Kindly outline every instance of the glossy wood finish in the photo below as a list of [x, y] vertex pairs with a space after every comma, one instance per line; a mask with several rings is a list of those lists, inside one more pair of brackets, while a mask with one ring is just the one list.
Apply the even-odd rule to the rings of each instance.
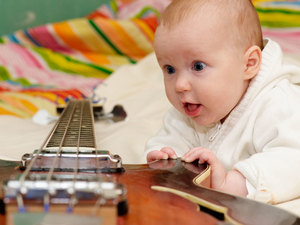
[[150, 189], [152, 185], [163, 185], [165, 182], [170, 183], [179, 183], [184, 184], [184, 180], [171, 180], [180, 174], [187, 179], [192, 178], [196, 175], [193, 173], [185, 174], [186, 170], [184, 167], [173, 167], [174, 161], [163, 160], [159, 163], [151, 164], [151, 166], [147, 165], [125, 165], [125, 172], [119, 176], [119, 181], [127, 186], [128, 193], [127, 193], [129, 205], [129, 211], [127, 215], [122, 218], [124, 224], [129, 225], [137, 225], [180, 224], [192, 224], [208, 225], [217, 224], [218, 220], [211, 216], [198, 210], [198, 206], [188, 200], [170, 193], [162, 192]]
[[[194, 214], [196, 209], [194, 205], [187, 202], [173, 194], [151, 190], [151, 185], [160, 185], [166, 187], [173, 188], [200, 198], [216, 205], [228, 208], [228, 216], [231, 219], [226, 222], [241, 224], [260, 224], [258, 225], [300, 224], [300, 219], [292, 214], [273, 206], [261, 203], [244, 198], [221, 193], [208, 188], [196, 186], [193, 182], [193, 178], [197, 175], [197, 167], [192, 164], [185, 164], [180, 162], [180, 160], [162, 160], [149, 165], [133, 166], [125, 166], [126, 172], [120, 176], [120, 181], [124, 183], [128, 189], [128, 195], [130, 211], [127, 217], [125, 217], [125, 224], [149, 224], [148, 221], [152, 219], [157, 222], [162, 220], [161, 216], [165, 215], [165, 221], [160, 224], [192, 224], [203, 220], [203, 218], [207, 219], [206, 224], [215, 223], [202, 213], [198, 212], [198, 216]], [[154, 222], [152, 224], [159, 224]]]

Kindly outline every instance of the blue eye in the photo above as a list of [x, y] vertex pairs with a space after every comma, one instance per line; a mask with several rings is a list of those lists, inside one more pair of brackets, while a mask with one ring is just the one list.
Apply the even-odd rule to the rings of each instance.
[[206, 64], [202, 62], [197, 62], [199, 61], [195, 62], [193, 65], [193, 69], [196, 71], [200, 71], [203, 70], [206, 66]]
[[172, 74], [176, 72], [175, 68], [173, 66], [167, 65], [165, 68], [167, 73], [170, 74]]

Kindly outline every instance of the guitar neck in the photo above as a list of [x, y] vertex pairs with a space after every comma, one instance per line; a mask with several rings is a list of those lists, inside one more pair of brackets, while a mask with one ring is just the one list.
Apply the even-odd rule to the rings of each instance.
[[84, 99], [86, 100], [70, 100], [67, 106], [63, 111], [59, 119], [40, 148], [32, 153], [34, 154], [25, 154], [22, 158], [22, 163], [23, 167], [31, 171], [45, 171], [68, 172], [76, 171], [81, 172], [95, 172], [99, 171], [104, 172], [121, 172], [123, 171], [121, 159], [118, 155], [111, 156], [108, 150], [97, 150], [96, 146], [94, 125], [93, 109], [90, 100]]
[[94, 127], [94, 121], [91, 103], [89, 100], [71, 100], [66, 107], [63, 112], [59, 120], [51, 133], [46, 146], [46, 149], [54, 149], [76, 151], [85, 150], [89, 149], [94, 151], [96, 149], [96, 145]]

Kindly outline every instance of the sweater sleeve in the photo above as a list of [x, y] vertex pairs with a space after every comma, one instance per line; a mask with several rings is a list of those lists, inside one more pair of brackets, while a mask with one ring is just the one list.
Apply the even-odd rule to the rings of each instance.
[[246, 178], [250, 185], [255, 188], [255, 191], [249, 193], [248, 197], [257, 200], [269, 203], [275, 204], [296, 198], [300, 196], [300, 176], [299, 174], [300, 168], [300, 96], [299, 91], [294, 92], [291, 89], [284, 93], [280, 88], [278, 92], [273, 93], [277, 102], [270, 102], [265, 105], [265, 109], [257, 119], [255, 123], [253, 135], [253, 140], [256, 152], [258, 152], [248, 158], [235, 164], [234, 168], [241, 172]]
[[194, 146], [196, 146], [197, 139], [197, 135], [189, 119], [185, 117], [179, 112], [175, 108], [171, 108], [166, 114], [163, 122], [163, 126], [155, 136], [151, 138], [147, 141], [145, 150], [144, 157], [151, 151], [155, 150], [159, 150], [164, 147], [171, 147], [176, 153], [179, 158], [186, 152]]

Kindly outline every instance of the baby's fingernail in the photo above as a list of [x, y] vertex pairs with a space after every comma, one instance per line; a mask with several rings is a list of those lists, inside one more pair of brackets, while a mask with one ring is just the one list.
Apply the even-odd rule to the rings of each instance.
[[161, 159], [168, 159], [168, 155], [166, 154], [162, 156], [164, 157]]
[[173, 154], [172, 159], [177, 159], [177, 157], [178, 156], [174, 155]]
[[190, 158], [184, 158], [184, 161], [189, 163], [190, 162], [191, 162]]

